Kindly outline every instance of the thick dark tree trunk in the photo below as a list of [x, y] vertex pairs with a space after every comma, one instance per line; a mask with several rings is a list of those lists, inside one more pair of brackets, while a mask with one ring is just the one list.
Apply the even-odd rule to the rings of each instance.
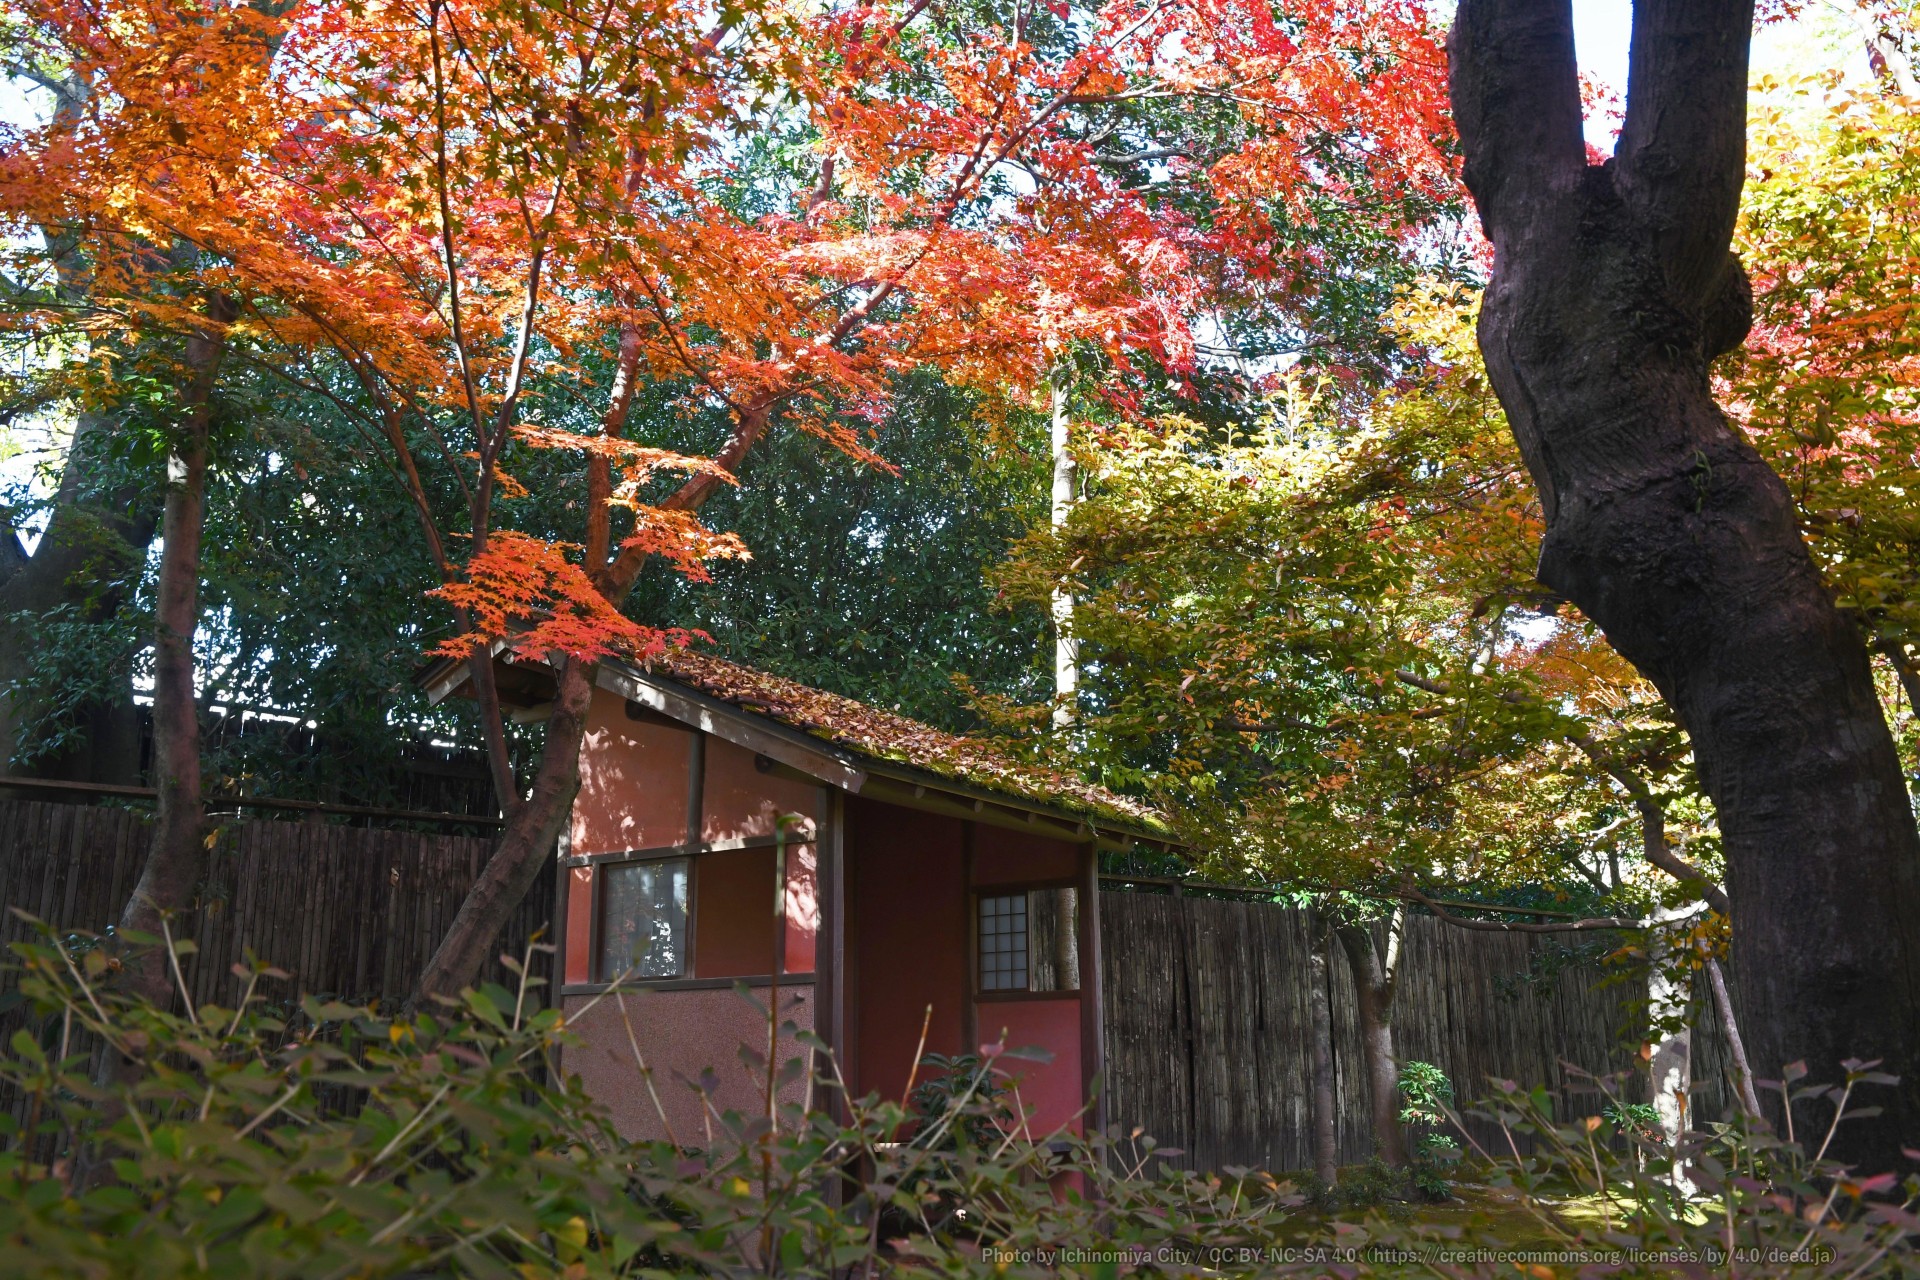
[[1363, 925], [1340, 926], [1336, 933], [1348, 960], [1354, 984], [1370, 1104], [1376, 1156], [1389, 1166], [1400, 1168], [1409, 1164], [1403, 1127], [1400, 1122], [1399, 1068], [1393, 1039], [1393, 1008], [1404, 911], [1397, 908], [1388, 922], [1386, 955], [1376, 947], [1371, 929]]
[[557, 674], [557, 688], [538, 773], [529, 796], [514, 809], [480, 876], [463, 901], [450, 928], [419, 979], [412, 1001], [416, 1005], [433, 996], [452, 996], [477, 980], [504, 926], [543, 870], [549, 867], [562, 826], [567, 821], [580, 781], [579, 757], [595, 682], [596, 667], [568, 658]]
[[41, 619], [66, 608], [77, 621], [99, 624], [113, 618], [137, 583], [158, 524], [159, 504], [152, 492], [131, 489], [103, 492], [96, 490], [102, 469], [101, 453], [111, 424], [103, 413], [80, 414], [45, 530], [32, 556], [26, 555], [13, 530], [2, 532], [8, 554], [0, 558], [0, 689], [20, 688], [27, 702], [0, 696], [0, 772], [22, 771], [35, 776], [131, 785], [139, 782], [139, 729], [130, 680], [111, 696], [90, 701], [82, 710], [82, 742], [51, 756], [38, 756], [25, 768], [12, 763], [17, 751], [34, 746], [20, 737], [25, 724], [37, 716], [30, 671], [39, 655], [30, 624], [14, 625], [17, 614]]
[[[198, 619], [198, 579], [205, 506], [205, 484], [213, 391], [225, 346], [224, 329], [235, 313], [231, 301], [216, 294], [208, 305], [208, 329], [187, 339], [185, 354], [186, 388], [174, 451], [168, 464], [154, 630], [154, 771], [158, 803], [148, 854], [139, 880], [121, 918], [120, 928], [160, 936], [163, 915], [187, 909], [193, 902], [207, 866], [193, 648]], [[156, 949], [133, 954], [123, 979], [132, 991], [159, 1004], [169, 999], [170, 977], [166, 954]]]
[[1789, 492], [1713, 402], [1707, 364], [1742, 340], [1750, 318], [1746, 275], [1728, 250], [1744, 175], [1745, 88], [1752, 0], [1641, 0], [1635, 5], [1626, 120], [1614, 160], [1586, 165], [1569, 0], [1463, 0], [1450, 40], [1455, 114], [1466, 154], [1466, 176], [1496, 255], [1478, 334], [1491, 378], [1540, 492], [1547, 523], [1538, 576], [1584, 611], [1669, 700], [1686, 726], [1724, 838], [1736, 962], [1757, 1070], [1776, 1077], [1785, 1063], [1804, 1059], [1816, 1078], [1837, 1079], [1843, 1058], [1880, 1058], [1905, 1079], [1880, 1118], [1841, 1127], [1845, 1155], [1880, 1168], [1898, 1164], [1900, 1145], [1920, 1143], [1920, 837], [1859, 634], [1830, 598], [1800, 536]]
[[1316, 918], [1312, 944], [1309, 954], [1309, 982], [1310, 1056], [1312, 1079], [1312, 1150], [1315, 1177], [1328, 1188], [1337, 1182], [1338, 1166], [1333, 1045], [1327, 955], [1332, 938]]
[[[6, 620], [17, 613], [42, 618], [62, 606], [74, 608], [83, 622], [98, 623], [113, 617], [137, 584], [160, 516], [160, 502], [150, 489], [133, 486], [102, 493], [98, 486], [102, 449], [114, 423], [109, 412], [80, 412], [47, 526], [33, 556], [27, 557], [12, 529], [0, 534], [0, 689], [11, 687], [28, 675], [36, 655], [28, 628], [13, 628]], [[140, 732], [129, 678], [112, 693], [83, 707], [82, 742], [52, 758], [39, 758], [27, 772], [42, 777], [132, 785], [140, 782]], [[90, 302], [93, 267], [78, 226], [43, 225], [38, 229], [45, 240], [61, 303], [79, 310]], [[52, 124], [74, 127], [84, 118], [93, 86], [77, 74], [44, 86], [53, 93]], [[0, 697], [0, 772], [9, 771], [20, 742], [22, 724], [39, 709]], [[192, 249], [182, 243], [174, 247], [176, 265], [189, 269]]]

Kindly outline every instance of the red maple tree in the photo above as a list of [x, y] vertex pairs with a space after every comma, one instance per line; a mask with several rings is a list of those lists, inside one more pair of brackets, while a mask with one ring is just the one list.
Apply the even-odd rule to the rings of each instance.
[[[7, 139], [0, 201], [14, 216], [67, 225], [99, 271], [88, 322], [245, 346], [366, 430], [413, 499], [423, 542], [459, 622], [507, 826], [419, 990], [445, 994], [474, 977], [500, 924], [538, 873], [571, 803], [596, 661], [685, 639], [621, 615], [637, 574], [657, 558], [688, 574], [744, 548], [694, 514], [776, 425], [878, 465], [872, 426], [900, 373], [925, 369], [1001, 402], [1024, 400], [1069, 344], [1099, 349], [1115, 366], [1182, 372], [1194, 362], [1193, 318], [1220, 289], [1297, 288], [1309, 265], [1289, 235], [1326, 199], [1373, 182], [1445, 198], [1454, 180], [1444, 149], [1444, 64], [1422, 6], [1402, 0], [1317, 0], [1285, 12], [1254, 0], [1017, 5], [1009, 19], [931, 3], [722, 7], [573, 0], [305, 0], [258, 9], [152, 0], [29, 0], [29, 28], [93, 90], [86, 112]], [[497, 642], [554, 660], [557, 690], [539, 766], [525, 793], [512, 777], [491, 664]], [[582, 454], [584, 528], [568, 543], [509, 528], [502, 503], [529, 448]], [[667, 389], [670, 414], [727, 425], [711, 458], [685, 456], [638, 440], [632, 409], [642, 389]], [[1204, 104], [1226, 122], [1220, 146], [1114, 155], [1113, 138], [1153, 133], [1152, 104]], [[155, 247], [190, 250], [192, 278], [157, 268]], [[191, 708], [191, 670], [166, 696]]]

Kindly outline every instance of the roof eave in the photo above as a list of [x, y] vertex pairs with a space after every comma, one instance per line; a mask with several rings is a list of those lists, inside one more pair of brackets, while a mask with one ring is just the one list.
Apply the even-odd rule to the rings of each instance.
[[[1071, 838], [1090, 839], [1124, 848], [1123, 842], [1148, 842], [1169, 847], [1186, 844], [1172, 834], [1109, 815], [1091, 814], [1069, 806], [1044, 802], [975, 784], [926, 769], [825, 740], [744, 709], [673, 680], [611, 661], [602, 664], [603, 675], [616, 667], [632, 685], [652, 690], [656, 696], [637, 700], [684, 723], [696, 724], [696, 714], [705, 713], [698, 727], [728, 738], [717, 726], [725, 722], [745, 726], [748, 731], [731, 740], [854, 794], [868, 794], [868, 778], [883, 778], [923, 792], [938, 791], [954, 797], [978, 814], [990, 805], [1047, 818], [1076, 832]], [[816, 759], [823, 757], [853, 775], [846, 781], [777, 751], [763, 749], [770, 737], [773, 743]], [[676, 697], [699, 712], [678, 714], [664, 703]], [[616, 693], [622, 690], [603, 678], [601, 685]], [[889, 802], [902, 802], [889, 793]]]
[[[998, 825], [1118, 851], [1144, 842], [1166, 849], [1186, 846], [1178, 837], [1133, 821], [1015, 795], [827, 741], [742, 708], [667, 677], [656, 675], [615, 659], [605, 659], [599, 665], [595, 683], [611, 693], [764, 756], [806, 776], [848, 792], [914, 808], [991, 821]], [[449, 659], [423, 671], [417, 679], [433, 703], [444, 700], [470, 678], [467, 662]], [[507, 646], [496, 640], [493, 651], [496, 658]]]

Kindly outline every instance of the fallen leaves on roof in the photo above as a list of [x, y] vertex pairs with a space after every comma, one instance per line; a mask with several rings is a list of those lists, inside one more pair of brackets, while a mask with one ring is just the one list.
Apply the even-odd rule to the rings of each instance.
[[716, 699], [867, 756], [903, 764], [990, 790], [1068, 810], [1095, 820], [1116, 821], [1141, 830], [1170, 835], [1168, 820], [1149, 806], [1069, 775], [1015, 760], [993, 744], [937, 729], [892, 712], [685, 648], [671, 648], [650, 658], [647, 669]]

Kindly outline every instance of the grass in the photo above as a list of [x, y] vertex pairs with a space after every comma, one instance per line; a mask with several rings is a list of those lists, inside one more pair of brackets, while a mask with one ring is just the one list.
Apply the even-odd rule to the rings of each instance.
[[[1605, 1204], [1597, 1194], [1528, 1201], [1516, 1192], [1470, 1181], [1470, 1177], [1453, 1183], [1451, 1198], [1437, 1203], [1418, 1198], [1366, 1197], [1331, 1206], [1305, 1206], [1299, 1212], [1301, 1236], [1338, 1222], [1357, 1226], [1383, 1218], [1398, 1224], [1416, 1224], [1458, 1232], [1459, 1239], [1497, 1239], [1510, 1247], [1550, 1249], [1564, 1246], [1570, 1238], [1593, 1235], [1619, 1223], [1635, 1206], [1616, 1196]], [[1378, 1171], [1365, 1165], [1342, 1167], [1339, 1184], [1344, 1188], [1370, 1189], [1378, 1186]], [[1303, 1186], [1312, 1184], [1311, 1175], [1297, 1172], [1281, 1176]]]

